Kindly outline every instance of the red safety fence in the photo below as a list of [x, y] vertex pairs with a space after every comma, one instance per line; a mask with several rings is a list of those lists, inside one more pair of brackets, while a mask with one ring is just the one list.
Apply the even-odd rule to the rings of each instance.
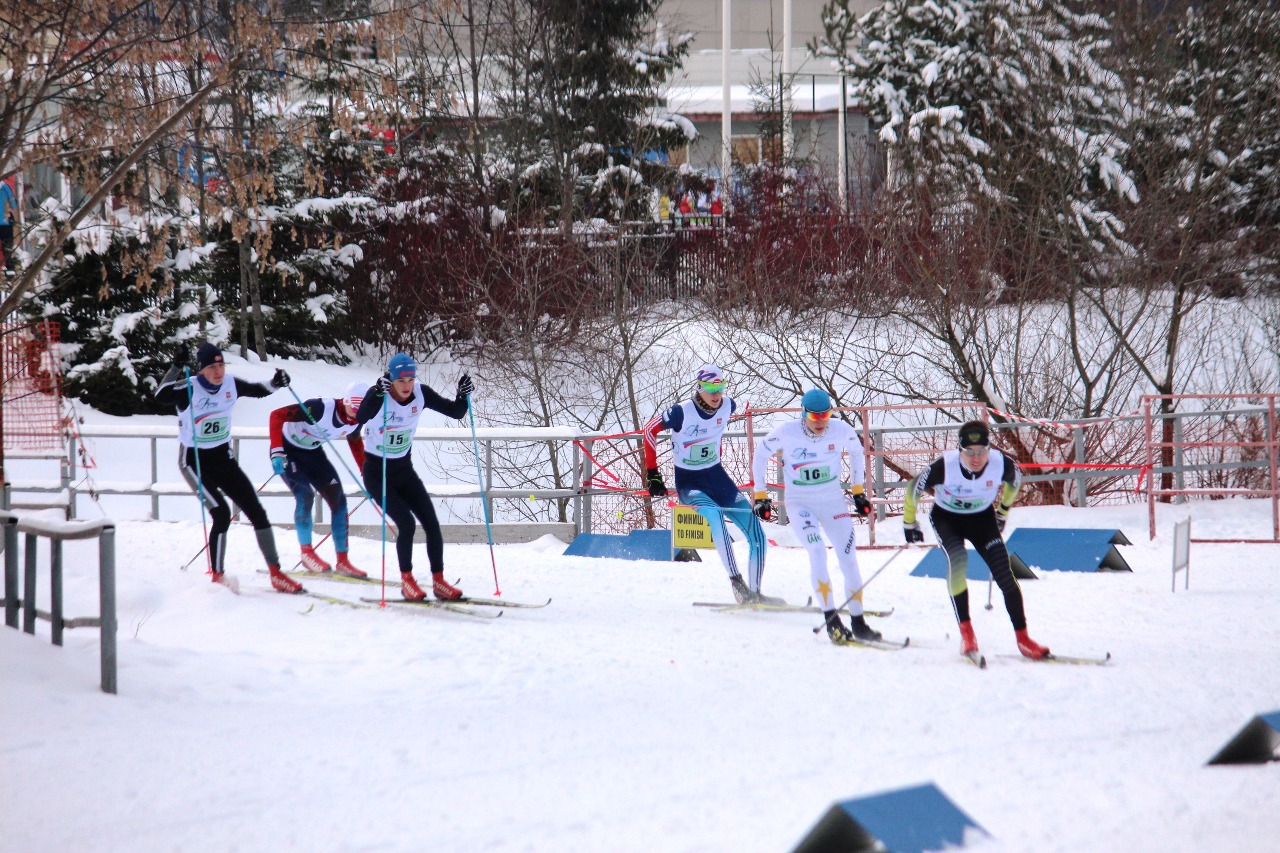
[[3, 432], [3, 447], [6, 454], [26, 451], [40, 453], [66, 452], [65, 424], [62, 390], [62, 364], [59, 325], [51, 320], [32, 323], [10, 323], [0, 328], [0, 385], [2, 392], [0, 428]]

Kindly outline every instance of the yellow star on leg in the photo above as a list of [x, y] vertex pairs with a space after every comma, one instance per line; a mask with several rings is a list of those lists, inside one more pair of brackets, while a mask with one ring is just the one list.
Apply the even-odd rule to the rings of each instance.
[[829, 605], [830, 603], [831, 587], [829, 581], [822, 581], [817, 585], [816, 590], [825, 605]]

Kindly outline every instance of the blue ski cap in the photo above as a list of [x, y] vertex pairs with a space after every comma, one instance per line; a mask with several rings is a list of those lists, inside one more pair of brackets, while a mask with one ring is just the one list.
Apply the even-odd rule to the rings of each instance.
[[387, 372], [390, 379], [394, 380], [407, 379], [411, 379], [416, 377], [416, 364], [412, 358], [408, 355], [403, 353], [397, 353], [389, 360]]
[[725, 373], [717, 366], [710, 364], [704, 364], [698, 370], [695, 376], [695, 381], [702, 390], [709, 394], [713, 394], [722, 392], [726, 383]]
[[829, 395], [824, 391], [815, 388], [805, 392], [801, 400], [802, 407], [806, 413], [829, 413], [832, 407]]

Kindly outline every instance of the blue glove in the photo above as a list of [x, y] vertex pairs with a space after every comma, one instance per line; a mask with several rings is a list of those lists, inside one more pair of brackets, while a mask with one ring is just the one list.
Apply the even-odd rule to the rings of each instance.
[[285, 473], [286, 461], [286, 457], [282, 454], [272, 455], [271, 462], [274, 473], [281, 476]]

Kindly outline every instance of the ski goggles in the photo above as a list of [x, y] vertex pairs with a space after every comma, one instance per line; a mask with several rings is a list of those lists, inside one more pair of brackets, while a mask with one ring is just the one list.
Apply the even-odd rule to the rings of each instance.
[[724, 390], [726, 383], [723, 379], [710, 382], [698, 382], [700, 389], [704, 392], [710, 394], [715, 394], [720, 393]]
[[806, 411], [804, 416], [806, 420], [815, 423], [826, 423], [831, 417], [833, 411], [829, 409], [822, 412], [816, 412]]

